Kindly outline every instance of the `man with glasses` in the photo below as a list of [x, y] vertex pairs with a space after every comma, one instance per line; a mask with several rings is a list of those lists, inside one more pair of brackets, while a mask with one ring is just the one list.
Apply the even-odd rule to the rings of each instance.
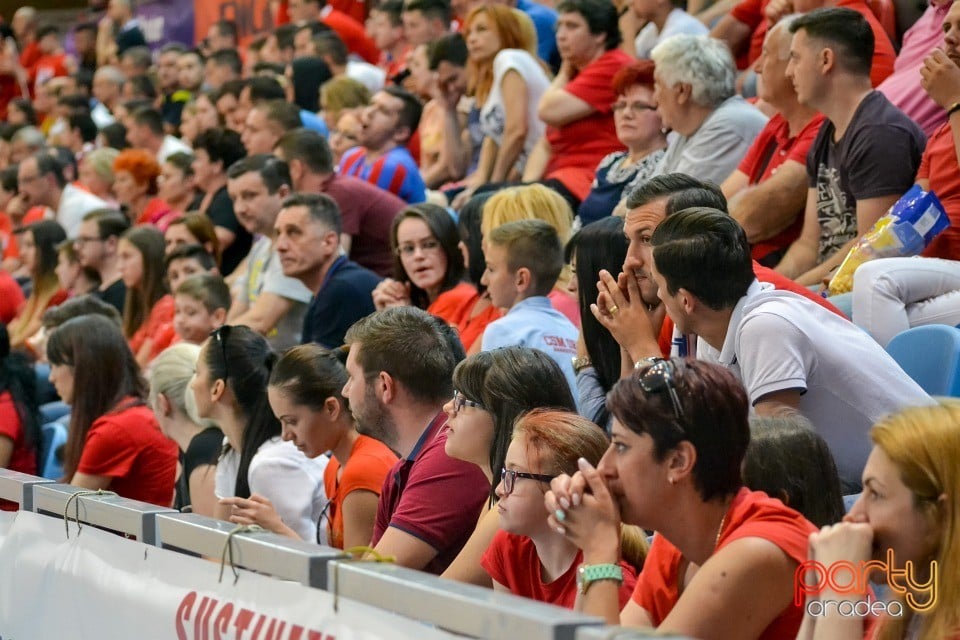
[[122, 316], [126, 297], [126, 287], [121, 277], [118, 265], [117, 248], [120, 236], [131, 227], [129, 219], [118, 211], [107, 209], [100, 209], [89, 213], [84, 217], [73, 240], [80, 267], [95, 269], [100, 276], [101, 284], [95, 293], [100, 299], [114, 307]]
[[109, 207], [106, 202], [90, 193], [68, 183], [60, 163], [46, 151], [40, 151], [23, 160], [18, 166], [18, 189], [20, 197], [27, 208], [36, 207], [44, 207], [51, 210], [57, 221], [65, 230], [70, 238], [76, 237], [83, 217], [92, 211]]
[[871, 447], [868, 429], [882, 417], [907, 407], [931, 404], [932, 400], [873, 339], [847, 320], [796, 294], [779, 290], [756, 279], [745, 233], [738, 223], [721, 211], [697, 206], [674, 214], [659, 225], [651, 240], [653, 260], [650, 273], [664, 307], [680, 331], [698, 335], [697, 358], [725, 366], [743, 382], [756, 415], [773, 415], [787, 407], [801, 411], [829, 445], [848, 494], [859, 486], [861, 474]]
[[340, 162], [341, 174], [361, 178], [397, 195], [411, 205], [425, 201], [425, 185], [417, 164], [406, 146], [419, 125], [422, 107], [417, 98], [405, 90], [397, 87], [388, 87], [374, 94], [370, 104], [361, 113], [362, 128], [360, 138], [361, 145], [346, 152]]
[[458, 358], [448, 329], [423, 310], [409, 306], [386, 309], [361, 319], [347, 332], [346, 341], [351, 347], [345, 366], [349, 377], [342, 394], [349, 401], [359, 432], [384, 442], [402, 457], [387, 477], [380, 498], [372, 544], [379, 554], [395, 556], [399, 565], [439, 574], [452, 562], [472, 534], [483, 505], [489, 496], [490, 483], [477, 465], [450, 458], [446, 453], [446, 416], [442, 407], [453, 395], [452, 374]]
[[336, 201], [341, 217], [340, 244], [346, 254], [358, 264], [382, 276], [390, 276], [393, 272], [394, 258], [390, 245], [390, 231], [393, 220], [400, 211], [408, 205], [399, 197], [362, 179], [337, 173], [334, 166], [331, 150], [326, 138], [318, 133], [301, 127], [284, 134], [277, 143], [273, 154], [288, 164], [294, 193], [323, 193]]

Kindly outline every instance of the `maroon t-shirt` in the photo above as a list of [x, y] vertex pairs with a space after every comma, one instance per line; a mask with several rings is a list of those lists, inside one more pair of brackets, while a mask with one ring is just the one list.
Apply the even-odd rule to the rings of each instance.
[[352, 176], [334, 175], [323, 191], [338, 203], [342, 220], [342, 232], [353, 237], [349, 254], [351, 260], [382, 276], [391, 276], [393, 271], [393, 256], [390, 245], [390, 230], [393, 221], [398, 212], [407, 206], [406, 202], [397, 196], [366, 181]]
[[440, 575], [456, 557], [474, 530], [482, 507], [489, 495], [490, 484], [478, 466], [449, 457], [445, 452], [446, 432], [446, 414], [441, 412], [432, 421], [409, 456], [399, 461], [387, 475], [381, 492], [372, 542], [373, 547], [377, 544], [388, 527], [394, 527], [425, 542], [439, 553], [421, 570]]

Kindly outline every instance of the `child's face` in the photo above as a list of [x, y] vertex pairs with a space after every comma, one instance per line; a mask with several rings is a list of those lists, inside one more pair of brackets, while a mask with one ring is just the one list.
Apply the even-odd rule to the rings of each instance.
[[177, 334], [183, 341], [195, 344], [202, 344], [209, 336], [212, 331], [219, 327], [223, 323], [214, 314], [208, 311], [202, 302], [191, 297], [182, 294], [175, 296], [175, 308], [174, 327]]
[[507, 262], [507, 251], [505, 247], [485, 242], [483, 249], [486, 265], [486, 269], [481, 279], [481, 283], [486, 286], [493, 305], [498, 308], [509, 309], [518, 302], [519, 293], [516, 280], [516, 272], [509, 269]]
[[167, 271], [167, 276], [170, 287], [170, 291], [175, 292], [181, 283], [190, 276], [194, 275], [207, 273], [198, 260], [191, 258], [180, 258], [170, 262]]

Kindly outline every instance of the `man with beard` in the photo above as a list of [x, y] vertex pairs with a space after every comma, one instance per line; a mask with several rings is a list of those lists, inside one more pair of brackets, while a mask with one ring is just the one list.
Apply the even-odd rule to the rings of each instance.
[[[696, 342], [690, 336], [674, 335], [674, 326], [657, 294], [657, 287], [650, 275], [652, 256], [650, 240], [657, 227], [669, 216], [690, 207], [709, 207], [727, 213], [727, 202], [717, 186], [680, 173], [673, 173], [654, 177], [628, 194], [624, 232], [629, 241], [627, 256], [618, 279], [606, 271], [600, 271], [598, 304], [592, 306], [593, 314], [611, 333], [624, 350], [624, 371], [632, 369], [634, 364], [649, 358], [673, 355], [693, 356]], [[777, 289], [792, 291], [813, 301], [838, 314], [838, 310], [818, 295], [754, 261], [754, 273], [759, 281], [772, 283]]]
[[428, 313], [410, 306], [386, 309], [360, 320], [347, 332], [345, 340], [351, 348], [345, 365], [349, 376], [342, 395], [348, 399], [360, 433], [382, 441], [402, 457], [388, 475], [380, 496], [372, 543], [377, 553], [395, 557], [398, 564], [440, 575], [457, 555], [473, 531], [491, 485], [478, 466], [448, 457], [445, 451], [447, 414], [442, 410], [453, 395], [452, 375], [457, 359], [447, 337]]

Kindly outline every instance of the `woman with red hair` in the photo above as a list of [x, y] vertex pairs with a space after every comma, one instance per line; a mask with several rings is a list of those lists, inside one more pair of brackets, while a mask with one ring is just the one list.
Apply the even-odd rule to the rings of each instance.
[[602, 159], [597, 168], [594, 182], [588, 195], [581, 203], [577, 211], [577, 216], [583, 226], [611, 214], [621, 200], [636, 186], [653, 177], [667, 145], [666, 138], [653, 96], [654, 73], [655, 65], [651, 61], [643, 60], [621, 68], [613, 77], [612, 85], [616, 98], [612, 106], [617, 137], [628, 150], [613, 152]]
[[161, 169], [153, 154], [141, 149], [127, 149], [119, 153], [113, 164], [114, 177], [113, 192], [122, 209], [135, 225], [153, 224], [163, 232], [176, 214], [165, 201], [155, 196], [158, 192], [157, 178], [161, 174]]

